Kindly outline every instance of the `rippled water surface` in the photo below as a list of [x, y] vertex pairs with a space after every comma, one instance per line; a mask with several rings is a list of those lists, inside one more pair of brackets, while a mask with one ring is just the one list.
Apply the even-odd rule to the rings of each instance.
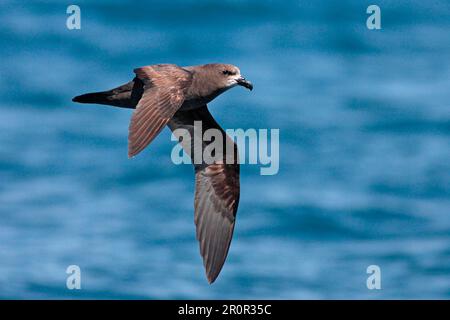
[[[2, 1], [0, 8], [0, 298], [308, 298], [450, 298], [450, 6], [448, 1], [376, 1], [382, 11], [382, 30], [372, 32], [365, 27], [367, 1], [173, 1], [169, 2], [81, 1], [82, 30], [66, 29], [66, 4], [59, 1]], [[196, 240], [193, 219], [193, 168], [173, 165], [169, 155], [174, 144], [167, 129], [138, 158], [127, 160], [127, 131], [131, 110], [73, 104], [70, 98], [81, 93], [112, 88], [129, 80], [135, 67], [166, 62], [187, 65], [215, 62], [235, 63], [256, 87], [251, 93], [241, 88], [232, 89], [209, 105], [212, 113], [224, 128], [280, 128], [280, 172], [273, 176], [260, 176], [258, 166], [243, 165], [241, 171], [241, 198], [235, 234], [228, 260], [217, 282], [211, 286], [206, 281]], [[82, 269], [82, 291], [66, 290], [66, 268], [73, 263]], [[366, 289], [366, 268], [375, 263], [382, 271], [382, 291]]]

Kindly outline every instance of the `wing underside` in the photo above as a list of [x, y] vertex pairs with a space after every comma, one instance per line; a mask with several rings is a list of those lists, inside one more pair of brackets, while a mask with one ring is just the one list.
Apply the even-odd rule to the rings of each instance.
[[[225, 133], [209, 112], [206, 105], [202, 108], [186, 111], [178, 110], [168, 124], [172, 131], [176, 134], [178, 129], [182, 128], [187, 130], [194, 139], [194, 132], [198, 134], [196, 138], [201, 138], [206, 130], [213, 128], [222, 131], [224, 152], [216, 157], [217, 160], [210, 164], [204, 163], [194, 164], [195, 170], [195, 212], [196, 236], [200, 246], [200, 251], [206, 271], [207, 278], [210, 283], [214, 282], [222, 268], [227, 256], [233, 234], [237, 209], [239, 201], [240, 188], [239, 181], [239, 165], [236, 160], [232, 163], [226, 163], [227, 154], [233, 153], [232, 159], [237, 160], [237, 147]], [[186, 141], [181, 141], [183, 148], [190, 154], [192, 159], [198, 150], [194, 150], [193, 139]], [[202, 152], [211, 142], [202, 142]], [[226, 150], [225, 145], [231, 145], [233, 150]], [[201, 122], [201, 127], [193, 128]]]

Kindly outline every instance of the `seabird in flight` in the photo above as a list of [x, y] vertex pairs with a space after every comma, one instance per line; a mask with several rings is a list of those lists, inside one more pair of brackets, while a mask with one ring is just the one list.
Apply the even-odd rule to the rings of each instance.
[[[194, 137], [194, 121], [201, 121], [202, 152], [211, 142], [202, 141], [203, 132], [213, 128], [221, 131], [225, 147], [230, 140], [234, 150], [223, 150], [222, 154], [214, 156], [216, 160], [211, 164], [203, 162], [194, 165], [195, 171], [195, 196], [194, 203], [195, 213], [196, 235], [200, 245], [200, 250], [209, 283], [213, 283], [219, 274], [227, 256], [233, 233], [240, 192], [238, 155], [236, 146], [214, 119], [207, 108], [207, 104], [222, 93], [238, 84], [252, 91], [253, 85], [241, 75], [239, 68], [228, 64], [209, 64], [197, 66], [182, 67], [172, 64], [159, 64], [134, 69], [135, 78], [130, 82], [108, 91], [83, 94], [73, 98], [73, 102], [101, 104], [134, 109], [129, 127], [128, 144], [128, 156], [133, 157], [142, 151], [161, 131], [167, 125], [176, 134], [176, 129], [184, 128]], [[179, 140], [183, 148], [194, 160], [194, 139], [187, 141]], [[232, 151], [233, 163], [226, 162], [227, 156]]]

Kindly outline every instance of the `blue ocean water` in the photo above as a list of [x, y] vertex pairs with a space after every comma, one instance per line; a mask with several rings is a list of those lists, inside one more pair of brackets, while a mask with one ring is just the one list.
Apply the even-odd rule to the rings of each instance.
[[[382, 30], [373, 31], [366, 29], [366, 9], [373, 1], [342, 1], [196, 0], [163, 2], [91, 1], [76, 1], [81, 9], [81, 30], [66, 29], [67, 3], [55, 0], [39, 1], [1, 1], [0, 13], [0, 298], [71, 298], [118, 299], [214, 298], [333, 299], [450, 298], [450, 3], [446, 1], [375, 1], [381, 8]], [[258, 166], [243, 165], [241, 171], [241, 199], [235, 233], [227, 263], [216, 283], [208, 286], [197, 246], [193, 221], [193, 170], [189, 165], [175, 166], [169, 157], [174, 143], [167, 128], [140, 157], [127, 159], [127, 131], [131, 110], [71, 103], [71, 98], [81, 93], [112, 88], [131, 79], [134, 67], [155, 63], [198, 64], [213, 62], [234, 63], [255, 86], [253, 93], [236, 87], [211, 103], [210, 110], [224, 128], [280, 128], [280, 172], [275, 176], [260, 176]], [[82, 270], [82, 290], [66, 289], [66, 267], [75, 264]], [[382, 290], [367, 290], [367, 266], [380, 266]]]

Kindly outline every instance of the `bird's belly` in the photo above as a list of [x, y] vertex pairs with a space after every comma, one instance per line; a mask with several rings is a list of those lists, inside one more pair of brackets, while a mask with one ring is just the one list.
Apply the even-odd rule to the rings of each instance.
[[227, 88], [223, 89], [217, 90], [211, 94], [207, 95], [202, 95], [198, 94], [189, 96], [189, 99], [186, 99], [180, 108], [182, 110], [190, 110], [199, 108], [204, 106], [213, 100], [222, 93], [229, 89]]
[[184, 102], [180, 108], [180, 110], [185, 110], [183, 111], [190, 110], [200, 108], [212, 100], [210, 99], [199, 98], [195, 99], [185, 100]]

